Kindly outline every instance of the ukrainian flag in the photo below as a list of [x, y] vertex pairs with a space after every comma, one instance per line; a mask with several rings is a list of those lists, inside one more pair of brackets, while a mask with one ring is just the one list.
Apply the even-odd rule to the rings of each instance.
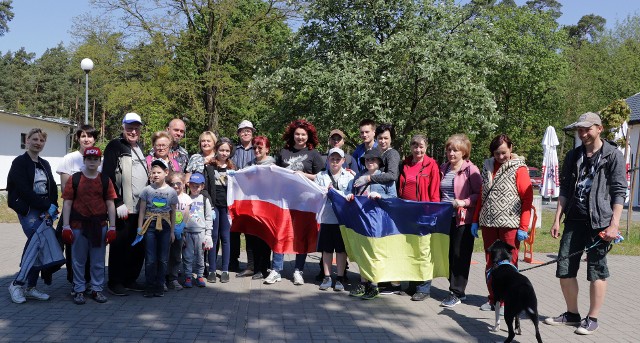
[[440, 277], [449, 277], [449, 233], [453, 212], [453, 205], [445, 203], [419, 202], [393, 198], [372, 200], [365, 197], [356, 196], [354, 200], [350, 202], [331, 188], [328, 194], [337, 217], [342, 225], [341, 231], [349, 259], [357, 263], [363, 277], [374, 282], [395, 281], [422, 281]]

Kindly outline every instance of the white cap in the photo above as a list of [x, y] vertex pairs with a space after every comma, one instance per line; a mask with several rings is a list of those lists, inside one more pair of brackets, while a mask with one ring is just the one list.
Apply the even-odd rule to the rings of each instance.
[[122, 121], [123, 124], [137, 123], [141, 123], [139, 124], [143, 125], [143, 123], [140, 116], [136, 113], [131, 112], [126, 114], [125, 115]]
[[251, 122], [247, 120], [243, 120], [239, 125], [237, 131], [239, 131], [243, 129], [248, 128], [254, 131], [255, 132], [256, 130]]
[[345, 155], [343, 150], [340, 148], [335, 147], [331, 149], [330, 148], [328, 155], [329, 156], [330, 156], [334, 153], [335, 153], [339, 154], [343, 159]]

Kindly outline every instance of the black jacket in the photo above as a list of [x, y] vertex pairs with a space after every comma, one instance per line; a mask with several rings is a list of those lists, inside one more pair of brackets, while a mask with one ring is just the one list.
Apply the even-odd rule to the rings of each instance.
[[53, 177], [50, 165], [47, 161], [39, 157], [38, 160], [44, 168], [48, 181], [48, 187], [49, 195], [45, 198], [38, 195], [33, 191], [33, 186], [35, 174], [35, 165], [26, 151], [24, 154], [16, 157], [13, 161], [7, 179], [8, 205], [11, 208], [17, 213], [21, 215], [26, 215], [30, 208], [43, 212], [48, 210], [51, 204], [57, 205], [58, 195], [57, 185]]

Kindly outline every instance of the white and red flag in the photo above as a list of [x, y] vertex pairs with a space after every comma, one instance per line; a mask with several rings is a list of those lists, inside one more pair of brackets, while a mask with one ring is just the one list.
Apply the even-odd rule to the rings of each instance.
[[266, 242], [275, 253], [306, 253], [316, 251], [317, 238], [319, 227], [319, 219], [326, 200], [326, 191], [305, 177], [290, 170], [272, 165], [270, 166], [252, 166], [236, 172], [228, 178], [227, 199], [232, 232], [240, 232], [257, 236]]

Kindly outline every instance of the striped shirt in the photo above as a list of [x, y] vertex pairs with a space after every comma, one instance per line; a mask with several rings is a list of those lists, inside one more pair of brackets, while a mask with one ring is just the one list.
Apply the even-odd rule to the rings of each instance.
[[454, 186], [454, 179], [457, 172], [448, 169], [444, 176], [441, 180], [440, 188], [441, 194], [441, 202], [451, 202], [455, 199]]

